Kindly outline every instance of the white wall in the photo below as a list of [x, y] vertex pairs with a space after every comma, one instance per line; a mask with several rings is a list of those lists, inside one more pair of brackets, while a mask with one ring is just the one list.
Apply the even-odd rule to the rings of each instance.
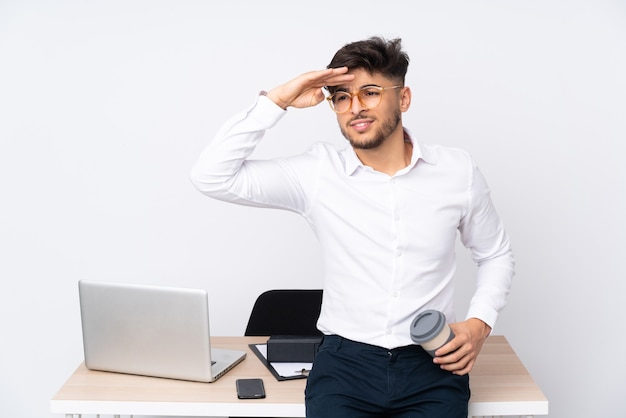
[[[494, 200], [512, 237], [518, 265], [515, 286], [494, 333], [506, 335], [548, 397], [553, 418], [623, 416], [625, 408], [626, 362], [621, 343], [614, 343], [624, 329], [625, 169], [622, 163], [626, 136], [626, 6], [624, 1], [369, 1], [352, 2], [316, 1], [309, 6], [287, 1], [64, 1], [0, 0], [0, 277], [0, 416], [49, 416], [49, 399], [83, 358], [76, 285], [79, 279], [116, 280], [210, 288], [214, 334], [241, 335], [255, 295], [271, 287], [320, 287], [319, 253], [313, 235], [301, 219], [290, 213], [232, 206], [205, 198], [194, 190], [187, 178], [188, 168], [224, 119], [250, 104], [259, 89], [267, 89], [305, 71], [322, 68], [341, 45], [370, 36], [402, 37], [412, 60], [407, 81], [414, 91], [414, 103], [404, 122], [420, 140], [470, 149], [492, 187]], [[343, 145], [332, 113], [323, 107], [289, 113], [258, 149], [259, 157], [304, 151], [312, 141], [325, 140]], [[459, 279], [471, 279], [473, 269], [464, 253], [460, 258]], [[471, 293], [471, 284], [461, 282], [459, 296], [460, 316]]]

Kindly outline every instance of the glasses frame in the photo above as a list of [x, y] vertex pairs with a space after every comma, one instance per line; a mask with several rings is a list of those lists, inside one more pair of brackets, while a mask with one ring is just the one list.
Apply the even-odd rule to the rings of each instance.
[[[338, 114], [342, 114], [348, 112], [352, 106], [353, 100], [355, 96], [356, 96], [361, 106], [366, 109], [370, 109], [374, 108], [378, 106], [382, 100], [383, 94], [385, 90], [390, 90], [398, 88], [403, 88], [403, 85], [396, 85], [388, 87], [384, 87], [373, 85], [371, 86], [363, 87], [356, 92], [352, 93], [342, 90], [337, 91], [331, 94], [325, 98], [328, 102], [331, 108], [334, 112]], [[361, 95], [362, 92], [369, 89], [374, 89], [379, 90], [380, 94], [379, 102], [375, 106], [367, 107], [363, 102]], [[350, 98], [350, 105], [343, 111], [337, 111], [335, 108], [333, 101], [332, 101], [335, 95], [339, 94], [339, 93], [348, 95]]]

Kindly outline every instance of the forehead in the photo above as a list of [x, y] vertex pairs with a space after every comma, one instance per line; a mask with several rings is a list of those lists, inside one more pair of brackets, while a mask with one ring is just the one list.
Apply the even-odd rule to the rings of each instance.
[[384, 87], [388, 85], [393, 81], [380, 73], [371, 73], [363, 69], [348, 70], [348, 74], [354, 75], [356, 77], [350, 82], [337, 87], [341, 90], [357, 90], [366, 86], [370, 86], [374, 85]]

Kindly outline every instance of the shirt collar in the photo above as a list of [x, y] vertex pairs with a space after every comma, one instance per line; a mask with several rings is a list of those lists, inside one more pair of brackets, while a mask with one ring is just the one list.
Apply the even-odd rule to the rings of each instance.
[[[436, 159], [434, 154], [426, 147], [421, 146], [418, 141], [414, 140], [405, 128], [404, 133], [405, 141], [411, 142], [413, 145], [412, 157], [409, 166], [399, 172], [400, 173], [411, 171], [420, 159], [429, 164], [436, 164]], [[345, 162], [345, 169], [346, 175], [351, 176], [360, 168], [363, 169], [368, 169], [362, 163], [356, 154], [356, 153], [352, 147], [348, 147], [344, 150]]]

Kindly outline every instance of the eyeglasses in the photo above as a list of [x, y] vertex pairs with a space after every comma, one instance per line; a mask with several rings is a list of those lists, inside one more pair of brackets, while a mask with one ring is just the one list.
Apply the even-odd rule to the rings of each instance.
[[371, 109], [379, 105], [381, 101], [383, 92], [386, 90], [394, 89], [404, 87], [400, 85], [397, 85], [389, 87], [371, 86], [362, 88], [355, 93], [351, 93], [344, 91], [337, 91], [326, 98], [330, 105], [332, 110], [337, 113], [344, 113], [349, 110], [352, 104], [353, 97], [356, 96], [363, 107], [367, 109]]

